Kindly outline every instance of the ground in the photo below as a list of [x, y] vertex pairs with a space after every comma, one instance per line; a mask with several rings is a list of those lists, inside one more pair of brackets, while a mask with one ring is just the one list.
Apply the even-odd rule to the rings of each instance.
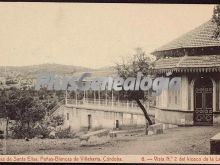
[[213, 126], [205, 126], [181, 127], [165, 130], [164, 134], [154, 135], [149, 135], [147, 136], [142, 133], [135, 134], [131, 135], [121, 135], [116, 138], [105, 144], [100, 145], [96, 146], [79, 146], [79, 139], [31, 139], [30, 141], [26, 141], [22, 139], [17, 140], [15, 139], [11, 139], [7, 140], [7, 154], [71, 154], [85, 154], [89, 155], [96, 154], [94, 155], [103, 154], [118, 154], [122, 155], [131, 154], [129, 155], [144, 154], [148, 155], [157, 154], [209, 154], [210, 150], [210, 138], [219, 132], [220, 132], [220, 125]]

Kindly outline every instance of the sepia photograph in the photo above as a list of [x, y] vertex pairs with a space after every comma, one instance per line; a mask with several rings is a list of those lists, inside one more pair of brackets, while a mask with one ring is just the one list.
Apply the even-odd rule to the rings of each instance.
[[220, 4], [178, 4], [128, 3], [61, 3], [49, 2], [44, 3], [36, 2], [0, 2], [0, 151], [0, 161], [7, 162], [127, 162], [134, 156], [133, 162], [175, 163], [182, 162], [194, 163], [203, 162], [220, 163], [220, 138]]

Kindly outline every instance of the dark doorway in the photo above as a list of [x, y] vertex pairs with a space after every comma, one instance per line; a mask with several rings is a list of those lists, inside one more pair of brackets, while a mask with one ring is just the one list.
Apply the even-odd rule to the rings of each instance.
[[120, 128], [119, 127], [119, 120], [116, 120], [116, 129]]
[[88, 118], [88, 129], [89, 131], [92, 127], [92, 117], [89, 113]]
[[193, 115], [194, 121], [194, 125], [212, 125], [213, 123], [213, 88], [212, 81], [209, 79], [211, 78], [200, 76], [202, 77], [198, 78], [195, 82], [194, 91], [194, 117]]

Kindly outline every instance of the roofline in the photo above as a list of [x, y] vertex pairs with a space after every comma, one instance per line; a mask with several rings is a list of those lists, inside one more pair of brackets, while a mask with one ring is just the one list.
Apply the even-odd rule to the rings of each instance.
[[179, 73], [183, 73], [183, 72], [187, 73], [191, 72], [189, 73], [205, 73], [216, 72], [220, 72], [220, 66], [206, 67], [202, 66], [204, 67], [178, 67], [162, 68], [152, 68], [151, 72], [154, 73], [165, 73], [170, 71], [172, 72]]
[[182, 50], [186, 49], [184, 50], [188, 49], [192, 49], [196, 48], [194, 49], [199, 48], [220, 48], [220, 46], [201, 46], [203, 47], [199, 46], [197, 47], [183, 47], [170, 49], [162, 50], [157, 51], [157, 50], [154, 51], [149, 54], [151, 54], [157, 56], [159, 55], [156, 53], [163, 53], [164, 51], [164, 53], [168, 51], [173, 51]]
[[[157, 52], [159, 52], [171, 50], [185, 48], [200, 48], [198, 47], [184, 47], [169, 49], [161, 49], [160, 51], [160, 48], [168, 44], [173, 42], [173, 41], [177, 40], [182, 37], [189, 33], [194, 31], [195, 30], [199, 28], [205, 24], [206, 24], [211, 21], [212, 23], [213, 19], [212, 18], [210, 19], [206, 22], [205, 22], [198, 26], [192, 29], [185, 33], [184, 33], [178, 37], [177, 37], [173, 39], [169, 42], [165, 44], [164, 44], [160, 47], [159, 47], [157, 51], [157, 49], [152, 52], [151, 54], [153, 54], [153, 55]], [[210, 46], [206, 46], [204, 47], [208, 47]]]

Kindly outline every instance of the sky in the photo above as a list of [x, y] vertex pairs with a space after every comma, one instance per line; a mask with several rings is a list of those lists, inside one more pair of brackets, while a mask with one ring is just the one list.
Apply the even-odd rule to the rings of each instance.
[[92, 68], [97, 68], [111, 66], [120, 61], [122, 56], [126, 58], [130, 56], [134, 53], [135, 48], [142, 48], [148, 55], [155, 49], [198, 26], [207, 21], [211, 18], [214, 5], [166, 4], [116, 4], [60, 3], [12, 3], [1, 2], [0, 5], [0, 66], [19, 66], [52, 63], [81, 66]]

